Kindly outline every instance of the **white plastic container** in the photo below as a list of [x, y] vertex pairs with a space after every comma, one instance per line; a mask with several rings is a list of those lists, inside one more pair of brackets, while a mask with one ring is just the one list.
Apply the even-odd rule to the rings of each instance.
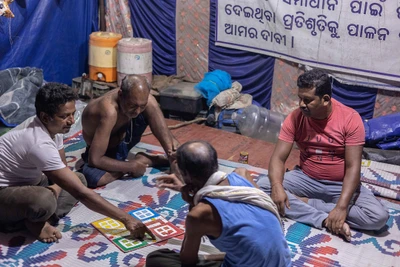
[[118, 42], [117, 51], [118, 49], [117, 65], [118, 85], [120, 86], [123, 78], [127, 75], [132, 74], [136, 74], [140, 75], [145, 76], [151, 85], [152, 79], [152, 41], [148, 39], [140, 38], [123, 38]]

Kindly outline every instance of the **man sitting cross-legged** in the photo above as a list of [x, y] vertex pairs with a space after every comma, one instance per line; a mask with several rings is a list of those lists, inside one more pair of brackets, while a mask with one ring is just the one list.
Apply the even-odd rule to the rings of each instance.
[[[189, 211], [186, 220], [186, 231], [180, 254], [165, 249], [153, 252], [147, 256], [146, 267], [175, 266], [224, 266], [291, 266], [291, 260], [290, 253], [282, 231], [279, 215], [275, 205], [268, 195], [259, 190], [245, 169], [239, 169], [232, 173], [228, 174], [218, 171], [218, 165], [217, 154], [214, 148], [206, 142], [200, 141], [192, 141], [184, 144], [178, 148], [176, 155], [178, 167], [186, 185], [182, 184], [180, 179], [173, 175], [158, 178], [159, 186], [180, 190], [184, 199], [190, 204]], [[199, 260], [198, 253], [202, 236], [208, 236], [211, 243], [221, 251], [226, 253], [222, 261], [215, 261]]]
[[[370, 230], [379, 230], [384, 226], [389, 216], [387, 208], [381, 204], [369, 190], [361, 185], [360, 179], [361, 159], [365, 135], [363, 124], [360, 115], [354, 110], [344, 105], [332, 98], [331, 82], [327, 73], [321, 70], [315, 69], [300, 75], [297, 82], [298, 88], [299, 108], [290, 113], [283, 123], [279, 138], [269, 164], [269, 179], [260, 179], [258, 183], [260, 189], [270, 194], [282, 215], [286, 214], [288, 218], [319, 228], [325, 227], [333, 233], [342, 235], [346, 240], [350, 241], [351, 237], [350, 227], [357, 229]], [[298, 145], [300, 152], [300, 165], [293, 170], [285, 173], [284, 165], [291, 151], [294, 141]]]

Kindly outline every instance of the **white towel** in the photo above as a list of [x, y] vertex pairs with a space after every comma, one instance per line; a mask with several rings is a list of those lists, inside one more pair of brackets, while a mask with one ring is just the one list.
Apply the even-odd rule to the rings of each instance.
[[226, 173], [219, 171], [210, 176], [204, 187], [199, 190], [194, 197], [194, 205], [197, 205], [202, 198], [207, 197], [221, 199], [232, 202], [238, 202], [250, 204], [272, 212], [278, 219], [281, 223], [281, 219], [277, 207], [270, 197], [265, 193], [259, 189], [253, 187], [239, 186], [217, 186], [220, 182], [227, 178], [227, 174]]

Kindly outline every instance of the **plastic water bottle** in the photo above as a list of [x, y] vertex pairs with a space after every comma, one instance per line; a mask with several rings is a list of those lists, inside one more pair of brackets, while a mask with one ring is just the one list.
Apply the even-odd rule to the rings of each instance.
[[269, 142], [275, 143], [277, 142], [280, 130], [285, 117], [284, 115], [276, 112], [271, 111], [265, 108], [256, 106], [257, 105], [252, 105], [245, 108], [241, 114], [234, 112], [232, 115], [232, 119], [238, 127], [241, 134], [250, 137], [263, 140]]

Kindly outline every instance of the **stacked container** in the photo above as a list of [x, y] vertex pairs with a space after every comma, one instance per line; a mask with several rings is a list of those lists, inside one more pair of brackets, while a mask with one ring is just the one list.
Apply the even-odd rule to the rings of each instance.
[[109, 32], [94, 32], [90, 34], [89, 47], [89, 78], [96, 81], [113, 82], [117, 81], [117, 45], [118, 41], [122, 38], [121, 34]]
[[146, 77], [150, 85], [152, 81], [152, 41], [148, 39], [140, 38], [122, 38], [118, 43], [118, 48], [117, 46], [118, 54], [117, 64], [118, 82], [119, 87], [123, 78], [127, 75], [132, 74], [136, 74], [141, 75]]

